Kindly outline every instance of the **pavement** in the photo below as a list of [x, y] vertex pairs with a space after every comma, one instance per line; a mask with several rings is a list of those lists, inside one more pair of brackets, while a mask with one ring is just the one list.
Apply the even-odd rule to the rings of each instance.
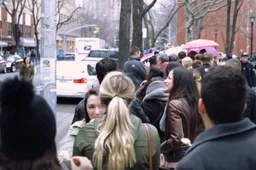
[[[79, 99], [72, 99], [58, 98], [57, 105], [56, 111], [57, 110], [56, 116], [57, 130], [56, 140], [57, 148], [60, 148], [63, 144], [65, 140], [65, 137], [70, 126], [74, 115], [74, 111], [76, 106], [80, 101]], [[0, 81], [2, 81], [8, 78], [11, 78], [15, 76], [19, 76], [19, 74], [17, 71], [16, 73], [12, 73], [0, 74]], [[37, 72], [34, 77], [33, 83], [35, 88], [36, 89], [39, 85], [40, 87], [40, 72]]]
[[74, 114], [73, 113], [57, 112], [56, 114], [57, 130], [57, 134], [55, 140], [57, 147], [57, 151], [65, 142], [65, 138], [67, 134], [69, 128], [71, 124], [73, 117]]

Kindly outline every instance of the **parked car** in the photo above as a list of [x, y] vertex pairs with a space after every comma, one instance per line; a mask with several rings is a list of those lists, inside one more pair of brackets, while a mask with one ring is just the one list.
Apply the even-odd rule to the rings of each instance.
[[57, 57], [57, 61], [56, 68], [57, 68], [56, 75], [56, 89], [57, 97], [74, 98], [84, 98], [85, 93], [87, 93], [91, 88], [96, 87], [97, 87], [99, 83], [98, 82], [96, 78], [97, 77], [90, 77], [86, 75], [84, 64], [76, 53], [66, 53], [64, 57]]
[[119, 55], [118, 51], [114, 50], [91, 50], [89, 54], [88, 53], [88, 57], [95, 58], [109, 58], [107, 57], [112, 58], [118, 60], [119, 56]]
[[3, 73], [7, 73], [6, 62], [2, 56], [0, 56], [0, 72]]
[[7, 71], [14, 72], [15, 72], [20, 69], [21, 66], [23, 62], [23, 59], [18, 55], [11, 55], [7, 57], [6, 60], [6, 65]]
[[104, 58], [110, 58], [114, 59], [117, 63], [118, 65], [119, 55], [118, 51], [114, 50], [110, 50], [108, 49], [106, 50], [91, 50], [88, 56], [89, 57], [87, 57], [82, 61], [86, 62], [87, 74], [90, 76], [96, 75], [96, 71], [95, 67], [97, 62]]

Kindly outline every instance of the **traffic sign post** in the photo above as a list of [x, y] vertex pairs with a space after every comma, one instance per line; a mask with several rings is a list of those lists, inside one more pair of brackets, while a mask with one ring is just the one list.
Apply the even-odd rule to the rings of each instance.
[[56, 56], [57, 52], [56, 45], [56, 15], [55, 17], [56, 11], [55, 7], [56, 3], [56, 0], [41, 0], [41, 18], [42, 16], [41, 23], [41, 41], [40, 45], [41, 49], [40, 72], [40, 78], [41, 82], [40, 95], [45, 98], [47, 102], [54, 112], [55, 114], [56, 112], [56, 99], [57, 101], [56, 92]]

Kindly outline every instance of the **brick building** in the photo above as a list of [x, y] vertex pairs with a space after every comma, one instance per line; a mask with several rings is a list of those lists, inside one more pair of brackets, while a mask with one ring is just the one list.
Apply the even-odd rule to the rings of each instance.
[[[243, 52], [247, 52], [250, 53], [251, 35], [250, 11], [252, 10], [253, 13], [256, 14], [256, 3], [252, 0], [246, 0], [243, 4], [240, 10], [239, 15], [237, 21], [237, 32], [235, 37], [234, 44], [233, 54], [239, 55]], [[207, 39], [216, 41], [220, 45], [218, 48], [219, 51], [223, 52], [225, 51], [226, 33], [226, 21], [227, 17], [226, 10], [227, 12], [226, 6], [218, 11], [210, 13], [205, 17], [204, 22], [205, 27], [200, 34], [202, 39]], [[177, 45], [185, 44], [186, 39], [185, 18], [185, 9], [183, 8], [177, 12], [177, 40], [176, 39]], [[253, 50], [256, 54], [256, 19], [254, 25]]]
[[[19, 26], [21, 33], [21, 43], [26, 47], [34, 47], [36, 44], [34, 37], [34, 27], [32, 15], [29, 14], [24, 11], [24, 12], [21, 17], [20, 21]], [[13, 33], [12, 24], [11, 25], [12, 19], [10, 15], [9, 15], [7, 11], [4, 7], [0, 6], [0, 28], [2, 31], [2, 36], [1, 38], [3, 42], [8, 43], [8, 46], [13, 46], [15, 45]]]

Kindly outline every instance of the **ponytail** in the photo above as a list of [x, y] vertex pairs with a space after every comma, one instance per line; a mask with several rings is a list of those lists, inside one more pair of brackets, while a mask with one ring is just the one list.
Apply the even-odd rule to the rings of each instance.
[[[98, 137], [95, 143], [95, 151], [93, 157], [93, 164], [99, 170], [103, 170], [102, 165], [105, 164], [103, 156], [106, 156], [107, 160], [107, 169], [112, 170], [124, 170], [129, 167], [131, 167], [136, 163], [136, 158], [134, 148], [134, 144], [135, 140], [132, 134], [132, 124], [130, 119], [130, 115], [128, 107], [128, 104], [126, 100], [118, 96], [114, 96], [108, 105], [107, 112], [106, 116], [103, 122], [99, 127], [100, 132]], [[107, 155], [106, 155], [104, 151], [107, 151]]]

